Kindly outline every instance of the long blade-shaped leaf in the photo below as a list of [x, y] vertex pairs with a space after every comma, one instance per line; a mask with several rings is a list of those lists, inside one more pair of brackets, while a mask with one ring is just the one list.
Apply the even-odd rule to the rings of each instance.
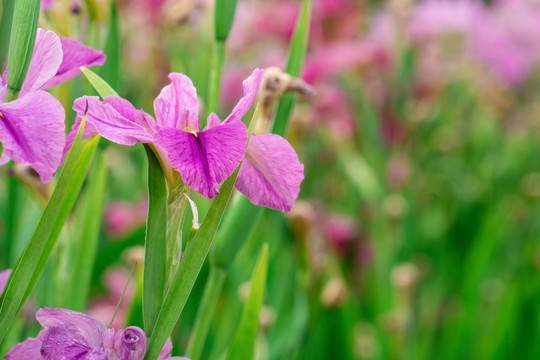
[[82, 132], [86, 119], [83, 117], [83, 121], [54, 191], [48, 203], [33, 235], [19, 259], [10, 277], [2, 298], [2, 305], [0, 309], [0, 342], [3, 340], [13, 320], [19, 311], [42, 271], [55, 244], [59, 234], [77, 196], [99, 138], [96, 137], [87, 143], [83, 151], [81, 141]]
[[144, 327], [147, 332], [153, 328], [163, 301], [164, 293], [167, 277], [167, 190], [164, 173], [156, 156], [150, 147], [145, 144], [145, 148], [148, 159], [148, 182], [149, 204], [145, 246], [145, 258], [143, 280], [143, 311]]
[[83, 311], [85, 307], [97, 248], [105, 198], [107, 181], [107, 166], [105, 154], [101, 153], [94, 165], [89, 180], [89, 185], [88, 189], [85, 193], [85, 201], [84, 222], [80, 233], [80, 238], [76, 245], [76, 250], [74, 251], [73, 270], [70, 280], [72, 284], [67, 288], [68, 294], [67, 299], [66, 308], [77, 311]]
[[[311, 8], [310, 4], [310, 0], [303, 0], [302, 8], [291, 43], [288, 62], [286, 72], [292, 76], [296, 77], [300, 76], [302, 67], [307, 49]], [[284, 94], [279, 103], [276, 113], [273, 129], [273, 133], [277, 134], [284, 137], [286, 133], [290, 117], [296, 98], [296, 94], [293, 93], [289, 94]]]
[[2, 4], [2, 15], [0, 25], [0, 69], [4, 69], [7, 56], [10, 39], [13, 13], [15, 0], [4, 0]]
[[79, 68], [85, 76], [98, 93], [103, 98], [107, 96], [119, 96], [113, 88], [104, 80], [99, 76], [92, 71], [84, 67]]
[[251, 286], [249, 295], [245, 304], [240, 324], [233, 343], [227, 357], [228, 360], [243, 359], [248, 360], [253, 358], [254, 350], [259, 324], [259, 315], [263, 300], [265, 290], [268, 264], [268, 245], [264, 244], [260, 254], [251, 279]]
[[220, 190], [220, 194], [216, 197], [195, 236], [188, 245], [178, 269], [171, 283], [169, 290], [166, 295], [155, 325], [153, 330], [150, 335], [147, 359], [152, 360], [156, 360], [168, 337], [171, 333], [175, 324], [179, 318], [206, 257], [234, 187], [240, 166], [236, 171], [225, 181]]
[[6, 102], [16, 99], [21, 89], [25, 79], [32, 56], [36, 39], [40, 6], [40, 0], [17, 0], [14, 5], [11, 32], [9, 45], [8, 62], [9, 63], [7, 80], [8, 86], [6, 97]]

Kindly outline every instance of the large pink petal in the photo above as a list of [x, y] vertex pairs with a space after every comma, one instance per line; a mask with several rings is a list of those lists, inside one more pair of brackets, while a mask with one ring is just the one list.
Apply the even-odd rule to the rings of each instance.
[[172, 73], [168, 75], [172, 83], [164, 87], [154, 102], [154, 108], [156, 117], [159, 125], [165, 127], [175, 128], [180, 130], [196, 132], [200, 131], [198, 116], [199, 110], [199, 102], [197, 97], [196, 90], [192, 82], [186, 75], [178, 73]]
[[97, 65], [103, 65], [107, 57], [102, 52], [85, 45], [75, 39], [67, 38], [60, 38], [63, 55], [62, 60], [58, 70], [50, 80], [42, 86], [42, 89], [49, 89], [74, 77], [81, 73], [80, 67], [83, 66], [88, 68]]
[[44, 359], [49, 360], [66, 359], [83, 359], [87, 353], [91, 351], [91, 347], [89, 347], [87, 340], [74, 324], [66, 323], [61, 325], [51, 327], [45, 334], [40, 352]]
[[300, 163], [296, 152], [286, 140], [276, 134], [267, 134], [259, 136], [253, 134], [250, 139], [244, 160], [242, 164], [236, 184], [237, 189], [251, 200], [255, 205], [267, 207], [285, 212], [291, 211], [299, 192], [301, 183], [304, 177], [304, 166]]
[[33, 338], [27, 338], [25, 341], [14, 346], [9, 353], [5, 356], [5, 360], [42, 360], [43, 358], [40, 351], [41, 350], [42, 342], [41, 340]]
[[59, 37], [52, 31], [45, 31], [39, 27], [38, 31], [32, 59], [29, 66], [28, 72], [20, 93], [22, 95], [28, 92], [38, 90], [56, 74], [62, 62], [63, 53], [61, 43]]
[[64, 126], [65, 114], [62, 105], [51, 95], [43, 91], [38, 91], [27, 94], [12, 102], [0, 104], [0, 142], [4, 145], [3, 162], [6, 157], [20, 164], [30, 165], [40, 176], [44, 183], [50, 181], [61, 162], [65, 140]]
[[251, 106], [256, 97], [260, 84], [264, 70], [256, 68], [248, 78], [243, 81], [243, 85], [244, 95], [237, 104], [234, 108], [231, 113], [224, 121], [224, 123], [228, 123], [236, 120], [241, 121], [243, 116], [245, 115]]
[[133, 105], [126, 100], [118, 97], [106, 97], [103, 102], [96, 96], [85, 96], [75, 100], [73, 108], [77, 113], [77, 117], [70, 133], [67, 138], [66, 145], [66, 151], [70, 148], [75, 138], [85, 112], [88, 106], [85, 130], [82, 139], [98, 134], [113, 142], [124, 145], [132, 146], [140, 142], [145, 143], [149, 143], [153, 141], [153, 135], [155, 123], [151, 116], [141, 110], [137, 110]]
[[156, 139], [156, 143], [167, 151], [169, 159], [172, 165], [181, 175], [184, 182], [207, 198], [212, 198], [219, 193], [217, 186], [232, 174], [243, 158], [247, 140], [247, 131], [245, 125], [241, 122], [235, 122], [218, 126], [195, 134], [176, 129], [168, 128], [161, 128]]
[[53, 327], [66, 326], [66, 324], [70, 324], [80, 333], [87, 343], [89, 347], [101, 347], [103, 342], [103, 337], [106, 331], [105, 325], [93, 318], [85, 314], [65, 309], [53, 308], [49, 308], [45, 307], [37, 311], [36, 318], [42, 326], [48, 329]]

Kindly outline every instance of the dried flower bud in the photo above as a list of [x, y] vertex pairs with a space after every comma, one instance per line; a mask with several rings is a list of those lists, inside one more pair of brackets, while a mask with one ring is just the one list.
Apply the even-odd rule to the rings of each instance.
[[276, 311], [272, 308], [268, 306], [262, 306], [261, 311], [260, 309], [259, 322], [260, 326], [262, 329], [266, 329], [273, 325], [275, 321], [277, 314], [276, 316]]
[[374, 358], [378, 355], [380, 349], [376, 337], [376, 331], [373, 325], [366, 322], [362, 322], [354, 326], [354, 341], [355, 351], [359, 358], [365, 359], [369, 359]]
[[341, 278], [334, 277], [325, 286], [321, 295], [321, 301], [325, 306], [330, 307], [338, 307], [343, 304], [347, 296], [347, 290], [346, 285]]
[[315, 90], [308, 84], [302, 80], [297, 78], [294, 78], [277, 67], [270, 67], [265, 69], [261, 82], [258, 94], [259, 110], [259, 120], [254, 133], [265, 133], [268, 131], [268, 127], [275, 105], [284, 93], [289, 92], [295, 92], [307, 96], [311, 96], [315, 95]]
[[406, 211], [407, 207], [407, 203], [405, 198], [399, 194], [393, 194], [386, 196], [383, 202], [383, 206], [385, 211], [391, 218], [398, 219], [402, 217]]
[[408, 262], [400, 264], [393, 268], [391, 275], [391, 281], [394, 286], [399, 290], [409, 293], [415, 288], [420, 276], [420, 272], [417, 266], [413, 263]]

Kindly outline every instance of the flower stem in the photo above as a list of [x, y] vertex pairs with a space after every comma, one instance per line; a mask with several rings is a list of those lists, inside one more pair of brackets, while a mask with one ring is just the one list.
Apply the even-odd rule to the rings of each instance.
[[224, 268], [216, 266], [211, 266], [209, 275], [200, 305], [198, 310], [193, 332], [192, 336], [188, 345], [187, 355], [186, 356], [191, 359], [199, 359], [202, 353], [204, 344], [209, 327], [212, 320], [215, 308], [227, 273]]
[[208, 102], [208, 113], [215, 112], [217, 113], [218, 108], [218, 104], [220, 85], [221, 74], [224, 62], [225, 54], [225, 41], [220, 40], [216, 40], [214, 44], [214, 48], [212, 61], [212, 65], [211, 69], [210, 78]]

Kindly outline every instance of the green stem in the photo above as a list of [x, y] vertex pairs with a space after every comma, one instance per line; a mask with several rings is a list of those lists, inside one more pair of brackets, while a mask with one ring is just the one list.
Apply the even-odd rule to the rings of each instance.
[[189, 343], [186, 357], [195, 360], [200, 359], [203, 349], [205, 341], [213, 316], [216, 306], [226, 275], [226, 269], [212, 265], [203, 295], [202, 300], [199, 306], [192, 336]]
[[13, 89], [12, 88], [8, 86], [7, 89], [5, 101], [7, 103], [17, 99], [19, 94], [19, 90]]
[[216, 40], [214, 44], [214, 49], [213, 54], [211, 71], [210, 76], [208, 103], [208, 113], [214, 112], [217, 113], [218, 108], [218, 104], [220, 85], [221, 74], [224, 62], [225, 54], [225, 41], [220, 40]]
[[179, 265], [182, 248], [182, 227], [188, 210], [187, 198], [183, 195], [189, 193], [189, 187], [181, 182], [181, 179], [171, 191], [169, 197], [168, 212], [167, 235], [168, 276], [167, 289]]

